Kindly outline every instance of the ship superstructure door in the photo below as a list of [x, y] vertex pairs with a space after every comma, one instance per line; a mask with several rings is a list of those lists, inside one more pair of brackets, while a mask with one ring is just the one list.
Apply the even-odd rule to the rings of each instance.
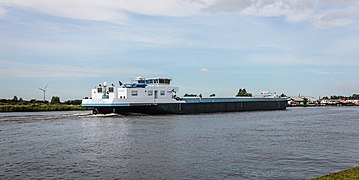
[[154, 98], [157, 99], [158, 99], [158, 91], [156, 89], [154, 92]]

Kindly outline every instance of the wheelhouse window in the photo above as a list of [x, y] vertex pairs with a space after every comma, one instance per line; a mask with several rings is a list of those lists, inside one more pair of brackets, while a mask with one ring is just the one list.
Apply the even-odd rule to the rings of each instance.
[[170, 84], [170, 79], [164, 79], [164, 83], [166, 84]]
[[102, 93], [102, 87], [98, 87], [100, 88], [97, 88], [97, 92], [100, 93]]
[[160, 95], [163, 96], [165, 95], [165, 91], [160, 91]]
[[159, 79], [159, 83], [162, 84], [170, 84], [170, 81], [172, 80], [168, 79]]
[[149, 91], [148, 92], [148, 96], [153, 96], [153, 91], [151, 90]]
[[134, 96], [138, 96], [138, 91], [131, 91], [131, 95]]
[[114, 87], [109, 87], [109, 92], [112, 93], [114, 92]]

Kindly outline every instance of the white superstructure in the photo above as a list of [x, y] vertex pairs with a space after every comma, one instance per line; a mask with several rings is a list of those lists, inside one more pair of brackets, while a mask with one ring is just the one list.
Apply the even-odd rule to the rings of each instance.
[[171, 78], [149, 78], [137, 77], [132, 84], [123, 84], [119, 81], [118, 85], [113, 84], [109, 85], [105, 82], [99, 85], [95, 88], [91, 90], [91, 97], [83, 99], [82, 103], [84, 106], [103, 105], [112, 105], [125, 106], [130, 104], [146, 104], [169, 103], [180, 103], [176, 99], [176, 93], [180, 88], [169, 85], [171, 82]]

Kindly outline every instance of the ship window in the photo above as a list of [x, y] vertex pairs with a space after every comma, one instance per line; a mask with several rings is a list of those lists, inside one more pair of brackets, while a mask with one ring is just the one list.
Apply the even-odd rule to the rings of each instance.
[[160, 95], [164, 96], [165, 95], [165, 91], [161, 91], [160, 94]]
[[114, 88], [113, 87], [109, 87], [109, 91], [110, 93], [114, 92]]
[[165, 83], [165, 80], [163, 79], [159, 79], [159, 83]]
[[137, 96], [138, 95], [138, 91], [131, 91], [131, 95], [133, 96]]
[[169, 79], [165, 79], [164, 82], [166, 84], [170, 84], [170, 80]]
[[97, 88], [97, 92], [100, 93], [102, 93], [102, 88]]
[[153, 96], [153, 91], [151, 90], [152, 91], [148, 91], [148, 96]]
[[158, 79], [155, 79], [154, 82], [155, 84], [158, 83]]

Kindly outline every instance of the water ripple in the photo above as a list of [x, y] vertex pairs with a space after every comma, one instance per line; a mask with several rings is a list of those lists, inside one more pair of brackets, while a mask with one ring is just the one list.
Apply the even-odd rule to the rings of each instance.
[[353, 167], [359, 164], [359, 145], [358, 141], [359, 133], [359, 107], [330, 107], [328, 108], [290, 108], [284, 111], [250, 112], [194, 115], [140, 116], [123, 116], [114, 114], [106, 115], [91, 115], [88, 111], [69, 112], [13, 113], [0, 113], [0, 179], [48, 179], [52, 178], [73, 179], [303, 179], [322, 175]]

